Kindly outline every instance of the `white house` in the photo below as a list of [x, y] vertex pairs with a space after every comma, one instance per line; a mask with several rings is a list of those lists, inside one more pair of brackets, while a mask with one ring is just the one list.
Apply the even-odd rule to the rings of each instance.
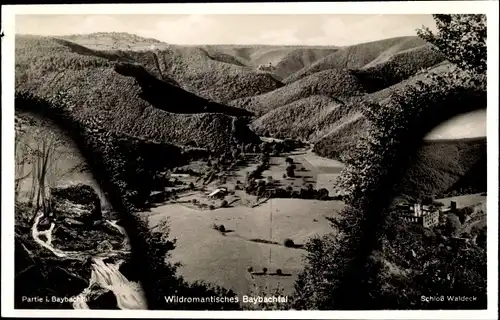
[[210, 193], [209, 195], [208, 193], [208, 197], [211, 198], [223, 197], [227, 192], [227, 188], [221, 187], [223, 188], [218, 188]]

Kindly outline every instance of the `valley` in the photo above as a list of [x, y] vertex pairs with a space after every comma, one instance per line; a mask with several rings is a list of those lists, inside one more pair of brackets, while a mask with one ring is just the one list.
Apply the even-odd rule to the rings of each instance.
[[[338, 231], [328, 219], [339, 217], [346, 207], [345, 191], [336, 184], [347, 165], [342, 160], [355, 154], [357, 145], [369, 135], [372, 125], [366, 116], [367, 106], [376, 103], [383, 107], [390, 103], [393, 95], [426, 80], [428, 74], [447, 75], [453, 64], [418, 36], [399, 37], [347, 46], [174, 45], [125, 33], [104, 33], [58, 36], [17, 35], [15, 84], [16, 122], [16, 282], [34, 284], [23, 288], [15, 295], [54, 294], [88, 299], [90, 303], [49, 305], [44, 307], [90, 309], [145, 309], [147, 304], [138, 283], [141, 275], [135, 275], [129, 264], [131, 249], [121, 219], [100, 187], [99, 177], [93, 176], [86, 162], [66, 138], [62, 138], [50, 124], [34, 121], [28, 110], [44, 108], [63, 111], [73, 123], [89, 128], [89, 135], [103, 151], [98, 160], [106, 164], [122, 199], [133, 198], [134, 217], [144, 220], [150, 234], [159, 227], [169, 226], [148, 241], [160, 241], [161, 235], [177, 242], [158, 261], [180, 264], [172, 276], [182, 292], [216, 294], [192, 284], [202, 283], [230, 290], [237, 295], [293, 295], [308, 254], [307, 246], [313, 238], [334, 237]], [[447, 206], [459, 196], [482, 202], [486, 186], [486, 160], [485, 113], [477, 112], [448, 122], [427, 135], [402, 180], [400, 199], [413, 203], [426, 198], [441, 199]], [[485, 228], [485, 213], [475, 220], [456, 229], [469, 234], [473, 228]], [[405, 260], [397, 257], [393, 261], [385, 256], [379, 260], [404, 273]], [[236, 308], [258, 308], [262, 306], [241, 305]], [[407, 224], [397, 224], [404, 235]], [[20, 302], [19, 308], [34, 308]]]
[[[206, 184], [194, 184], [194, 190], [176, 193], [177, 199], [165, 204], [159, 204], [145, 213], [152, 227], [162, 221], [167, 220], [171, 229], [170, 236], [177, 239], [177, 246], [172, 256], [173, 261], [181, 263], [180, 273], [189, 281], [204, 280], [232, 289], [239, 295], [250, 294], [254, 284], [270, 293], [282, 289], [285, 296], [293, 293], [293, 285], [303, 265], [304, 251], [298, 248], [284, 246], [285, 239], [292, 239], [296, 246], [303, 246], [311, 237], [320, 236], [330, 232], [331, 228], [325, 217], [334, 216], [340, 212], [345, 204], [339, 200], [315, 200], [272, 198], [264, 199], [249, 194], [237, 187], [245, 184], [245, 172], [251, 171], [253, 154], [244, 154], [243, 159], [249, 162], [248, 166], [238, 167], [235, 171], [227, 172], [229, 178], [224, 178], [224, 184], [219, 180]], [[343, 166], [336, 161], [319, 157], [307, 150], [299, 150], [294, 152], [270, 157], [270, 167], [262, 173], [262, 177], [272, 177], [270, 188], [285, 188], [289, 186], [297, 190], [311, 183], [316, 190], [320, 182], [333, 187], [335, 177]], [[285, 159], [291, 157], [298, 168], [294, 178], [282, 178], [285, 168]], [[213, 200], [208, 194], [223, 187], [228, 194]], [[272, 275], [277, 269], [281, 269], [288, 276]], [[220, 232], [211, 226], [215, 224], [224, 226], [224, 232]], [[187, 176], [179, 179], [188, 185], [193, 180]], [[267, 268], [269, 274], [257, 275], [263, 268]], [[249, 266], [254, 270], [254, 274], [247, 271]], [[224, 201], [228, 202], [227, 206], [221, 206]]]

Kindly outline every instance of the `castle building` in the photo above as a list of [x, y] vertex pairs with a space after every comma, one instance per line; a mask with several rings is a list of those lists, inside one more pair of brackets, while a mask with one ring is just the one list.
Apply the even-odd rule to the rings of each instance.
[[465, 216], [465, 221], [471, 221], [483, 219], [486, 214], [486, 199], [480, 198], [475, 201], [471, 201], [470, 195], [467, 196], [459, 196], [452, 199], [442, 199], [437, 201], [444, 205], [442, 207], [436, 208], [418, 203], [412, 205], [406, 204], [398, 204], [396, 207], [398, 213], [401, 219], [410, 223], [420, 224], [426, 228], [431, 228], [439, 224], [441, 214], [447, 215], [448, 214], [458, 214], [465, 208], [469, 208], [473, 210]]
[[436, 209], [432, 209], [430, 206], [424, 205], [419, 204], [421, 203], [417, 203], [412, 206], [406, 205], [399, 205], [398, 208], [403, 210], [400, 216], [403, 220], [411, 223], [420, 224], [425, 228], [431, 228], [439, 223], [439, 218], [440, 212]]

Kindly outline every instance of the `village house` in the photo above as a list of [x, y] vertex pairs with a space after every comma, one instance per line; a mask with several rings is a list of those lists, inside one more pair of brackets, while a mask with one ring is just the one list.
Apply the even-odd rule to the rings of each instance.
[[227, 189], [225, 188], [218, 188], [207, 195], [209, 196], [207, 197], [212, 198], [219, 199], [224, 198], [224, 197], [227, 193]]
[[163, 191], [152, 191], [150, 194], [150, 202], [155, 203], [160, 203], [166, 201], [168, 197], [167, 198], [167, 193]]

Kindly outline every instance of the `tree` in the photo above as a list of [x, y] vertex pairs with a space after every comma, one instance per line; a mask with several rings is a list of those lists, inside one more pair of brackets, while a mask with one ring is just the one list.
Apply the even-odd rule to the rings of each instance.
[[293, 240], [289, 238], [286, 238], [283, 243], [285, 247], [293, 247], [295, 245]]
[[275, 143], [274, 142], [273, 147], [272, 154], [276, 156], [277, 156], [284, 150], [282, 150], [283, 148], [281, 144]]
[[[435, 261], [432, 264], [428, 263], [426, 268], [423, 268], [423, 272], [415, 277], [415, 283], [418, 291], [423, 294], [427, 294], [433, 292], [441, 292], [446, 295], [463, 296], [474, 296], [478, 299], [467, 305], [467, 308], [486, 308], [486, 251], [479, 248], [472, 248], [468, 250], [462, 250], [455, 248], [449, 245], [439, 246], [425, 246], [430, 253], [430, 257], [426, 260]], [[443, 305], [440, 303], [439, 308], [453, 308], [453, 303], [445, 301]]]
[[22, 122], [22, 119], [16, 117], [16, 125], [15, 127], [16, 131], [14, 148], [15, 146], [15, 200], [18, 201], [21, 184], [24, 180], [30, 176], [32, 172], [30, 169], [27, 174], [25, 171], [26, 164], [29, 164], [30, 158], [30, 150], [25, 140], [26, 130]]
[[259, 197], [263, 197], [264, 196], [266, 192], [266, 188], [265, 185], [259, 185], [257, 189], [257, 194]]
[[236, 160], [238, 157], [240, 153], [239, 154], [239, 149], [236, 149], [236, 148], [232, 150], [232, 154], [231, 155], [233, 160]]
[[445, 226], [444, 231], [446, 235], [454, 237], [459, 236], [462, 224], [461, 221], [460, 217], [454, 214], [448, 214], [446, 218]]
[[50, 194], [50, 186], [48, 186], [48, 171], [51, 160], [53, 160], [53, 156], [56, 146], [55, 147], [56, 140], [53, 136], [40, 134], [42, 135], [36, 136], [36, 143], [34, 151], [33, 149], [34, 158], [32, 163], [33, 165], [33, 176], [32, 191], [30, 197], [30, 201], [36, 213], [41, 206], [44, 212], [47, 212], [46, 203]]
[[424, 196], [421, 200], [421, 204], [425, 205], [429, 205], [433, 204], [434, 200], [434, 197], [431, 195], [426, 195], [428, 196]]
[[317, 196], [319, 200], [324, 200], [328, 199], [329, 195], [329, 191], [325, 188], [322, 188], [318, 190]]
[[221, 208], [225, 208], [228, 207], [228, 203], [227, 200], [223, 200], [221, 203]]
[[68, 153], [74, 156], [74, 149], [68, 152], [61, 147], [68, 145], [61, 132], [50, 123], [47, 123], [42, 119], [31, 116], [23, 115], [19, 117], [19, 124], [16, 128], [15, 145], [15, 155], [16, 161], [15, 176], [15, 195], [16, 201], [21, 201], [19, 195], [21, 184], [31, 177], [30, 186], [30, 191], [27, 199], [36, 213], [41, 208], [46, 214], [50, 209], [50, 191], [57, 183], [63, 177], [76, 171], [85, 169], [85, 161], [81, 159], [68, 168], [58, 166], [60, 159], [66, 157]]
[[487, 238], [487, 227], [482, 227], [479, 232], [476, 240], [478, 245], [485, 250], [486, 250]]
[[269, 142], [268, 142], [265, 141], [260, 144], [260, 149], [261, 153], [267, 153], [271, 151], [271, 149], [270, 151], [271, 146]]
[[286, 173], [288, 177], [294, 177], [295, 175], [295, 165], [291, 164], [289, 164], [286, 168]]
[[482, 14], [453, 14], [449, 15], [443, 14], [435, 14], [433, 16], [436, 23], [437, 32], [435, 35], [427, 26], [417, 31], [417, 33], [421, 38], [433, 44], [437, 50], [446, 56], [448, 60], [465, 70], [480, 74], [485, 74], [487, 69], [487, 53], [486, 40], [487, 34], [486, 15]]

